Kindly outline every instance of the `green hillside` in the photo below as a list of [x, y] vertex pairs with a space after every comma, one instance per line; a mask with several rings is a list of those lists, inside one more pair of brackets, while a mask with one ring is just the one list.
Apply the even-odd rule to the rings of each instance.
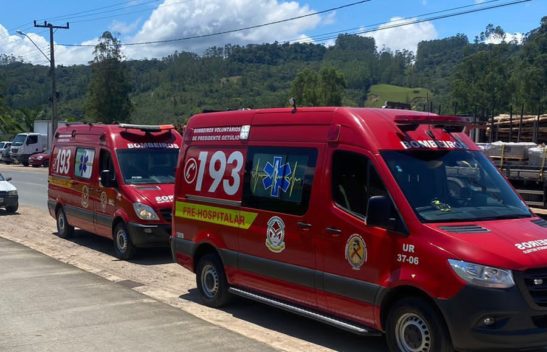
[[414, 108], [422, 105], [428, 101], [432, 101], [432, 94], [428, 89], [422, 88], [410, 88], [387, 84], [372, 85], [366, 99], [365, 106], [370, 107], [382, 107], [386, 101], [406, 103], [410, 104]]

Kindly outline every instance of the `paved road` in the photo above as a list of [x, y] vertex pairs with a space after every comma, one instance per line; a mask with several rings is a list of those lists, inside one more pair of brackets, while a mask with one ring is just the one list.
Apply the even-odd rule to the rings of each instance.
[[128, 352], [141, 351], [275, 351], [266, 345], [206, 322], [180, 310], [158, 302], [119, 283], [115, 283], [59, 262], [13, 242], [0, 238], [0, 350], [14, 352], [39, 351], [73, 352], [104, 351]]
[[31, 206], [40, 209], [47, 210], [47, 168], [40, 168], [24, 167], [20, 165], [10, 165], [0, 164], [0, 173], [2, 173], [4, 177], [12, 177], [12, 183], [17, 187], [19, 196], [19, 203], [22, 205]]

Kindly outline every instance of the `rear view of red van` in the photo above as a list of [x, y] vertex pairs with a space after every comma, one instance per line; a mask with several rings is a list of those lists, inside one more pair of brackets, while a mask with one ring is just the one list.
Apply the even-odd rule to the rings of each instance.
[[77, 124], [59, 128], [56, 133], [51, 155], [48, 184], [48, 208], [51, 215], [56, 219], [59, 236], [65, 238], [72, 236], [75, 227], [114, 240], [114, 248], [116, 256], [121, 259], [130, 259], [140, 247], [167, 246], [171, 229], [171, 211], [173, 200], [175, 172], [179, 151], [182, 141], [181, 135], [170, 124], [161, 126], [120, 124], [109, 125], [97, 124]]

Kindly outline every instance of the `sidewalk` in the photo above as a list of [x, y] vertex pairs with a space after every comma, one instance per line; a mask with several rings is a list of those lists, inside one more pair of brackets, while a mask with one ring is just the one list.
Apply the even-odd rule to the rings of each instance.
[[155, 351], [274, 351], [266, 345], [208, 323], [180, 310], [158, 302], [129, 288], [130, 284], [114, 283], [55, 260], [13, 242], [0, 238], [0, 351], [50, 351], [61, 352], [114, 351], [118, 352]]

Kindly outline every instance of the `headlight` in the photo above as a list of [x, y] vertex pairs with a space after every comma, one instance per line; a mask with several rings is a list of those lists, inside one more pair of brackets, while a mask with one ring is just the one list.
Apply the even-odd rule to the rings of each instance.
[[465, 281], [473, 285], [482, 287], [493, 288], [509, 288], [514, 286], [515, 284], [511, 270], [507, 270], [471, 263], [466, 262], [459, 260], [449, 259], [448, 262], [457, 275]]
[[159, 218], [156, 213], [150, 206], [140, 203], [136, 202], [138, 203], [133, 203], [133, 207], [137, 216], [141, 219], [144, 220], [159, 220]]
[[17, 196], [18, 192], [17, 194], [17, 190], [11, 190], [13, 191], [8, 191], [8, 196]]
[[43, 158], [43, 156], [38, 156], [36, 157], [38, 160], [42, 160]]

